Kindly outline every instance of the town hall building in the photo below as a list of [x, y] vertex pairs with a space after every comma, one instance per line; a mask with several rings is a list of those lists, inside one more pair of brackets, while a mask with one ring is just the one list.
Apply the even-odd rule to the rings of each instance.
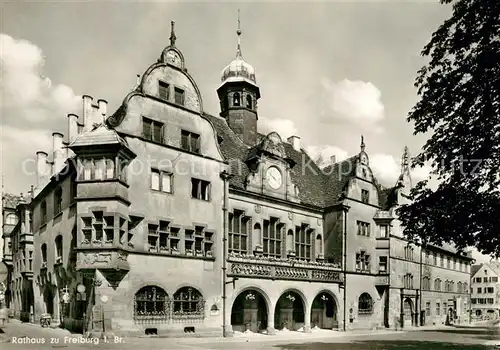
[[[358, 155], [320, 168], [305, 152], [297, 135], [284, 140], [278, 133], [261, 134], [257, 131], [260, 91], [254, 68], [243, 59], [239, 30], [236, 57], [223, 69], [219, 89], [220, 111], [215, 115], [204, 110], [202, 95], [187, 69], [186, 60], [178, 46], [173, 21], [169, 45], [161, 51], [159, 58], [147, 68], [115, 113], [107, 114], [107, 102], [84, 95], [81, 115], [68, 115], [68, 137], [54, 132], [52, 153], [37, 152], [38, 183], [27, 205], [31, 214], [23, 234], [32, 237], [31, 287], [34, 298], [31, 317], [36, 323], [44, 313], [63, 326], [80, 332], [93, 331], [125, 335], [159, 334], [164, 335], [194, 334], [230, 336], [237, 332], [258, 332], [271, 335], [283, 330], [309, 332], [315, 329], [342, 330], [361, 328], [388, 328], [463, 321], [468, 314], [470, 257], [449, 248], [412, 245], [403, 238], [394, 209], [405, 201], [411, 186], [408, 149], [402, 155], [401, 176], [393, 188], [383, 188], [371, 172], [368, 150], [362, 137]], [[8, 259], [22, 256], [11, 252]]]

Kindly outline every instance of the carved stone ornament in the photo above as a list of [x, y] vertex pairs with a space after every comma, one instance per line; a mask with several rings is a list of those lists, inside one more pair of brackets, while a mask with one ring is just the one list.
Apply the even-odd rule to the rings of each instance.
[[127, 254], [123, 252], [118, 252], [117, 259], [120, 260], [125, 261], [126, 263], [127, 259]]
[[288, 215], [289, 220], [293, 220], [293, 213], [291, 212], [289, 212]]
[[92, 265], [96, 263], [109, 263], [111, 260], [111, 253], [89, 253], [91, 254], [86, 254], [82, 262], [86, 265]]
[[256, 206], [255, 204], [255, 211], [256, 213], [260, 213], [261, 211], [261, 206], [257, 204]]
[[322, 219], [318, 218], [317, 221], [317, 225], [320, 226], [322, 225]]

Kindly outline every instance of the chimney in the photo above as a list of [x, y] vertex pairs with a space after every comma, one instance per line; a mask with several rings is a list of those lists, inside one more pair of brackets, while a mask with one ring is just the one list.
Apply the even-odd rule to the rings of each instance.
[[99, 122], [104, 122], [105, 119], [107, 114], [107, 101], [102, 99], [100, 99], [96, 102], [98, 103], [99, 115]]
[[301, 151], [300, 137], [296, 136], [291, 136], [287, 139], [288, 143], [289, 143], [292, 145], [293, 149], [299, 152]]
[[82, 97], [83, 113], [83, 132], [89, 131], [92, 130], [93, 118], [93, 110], [92, 103], [93, 99], [92, 97], [87, 95], [83, 95]]
[[56, 132], [55, 131], [52, 135], [53, 143], [53, 174], [57, 174], [64, 168], [65, 160], [66, 160], [65, 155], [65, 151], [63, 147], [63, 139], [64, 135], [60, 133]]
[[67, 115], [68, 119], [68, 142], [70, 143], [74, 141], [78, 134], [78, 116], [74, 114], [69, 114]]
[[47, 179], [48, 173], [48, 166], [47, 159], [48, 155], [47, 153], [42, 151], [38, 151], [36, 154], [37, 158], [37, 186], [40, 190], [45, 181]]
[[336, 163], [336, 157], [337, 156], [333, 155], [330, 157], [331, 165], [332, 165]]

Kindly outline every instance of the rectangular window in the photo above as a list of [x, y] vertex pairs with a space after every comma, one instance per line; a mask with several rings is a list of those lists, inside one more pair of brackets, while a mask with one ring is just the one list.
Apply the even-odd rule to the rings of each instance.
[[494, 293], [494, 288], [492, 287], [487, 287], [486, 289], [486, 293]]
[[195, 133], [182, 130], [181, 133], [181, 148], [188, 151], [196, 153], [200, 153], [200, 135], [199, 135]]
[[482, 288], [480, 287], [478, 288], [477, 289], [477, 293], [480, 294], [482, 293]]
[[281, 253], [282, 231], [281, 233], [282, 226], [278, 226], [279, 219], [271, 217], [269, 220], [264, 220], [263, 225], [263, 254], [266, 256], [277, 257], [281, 257]]
[[440, 316], [440, 310], [441, 312], [440, 307], [440, 303], [438, 302], [436, 302], [436, 316]]
[[158, 86], [158, 90], [159, 98], [165, 100], [169, 100], [169, 84], [166, 83], [162, 81], [159, 81]]
[[296, 226], [295, 233], [295, 250], [296, 258], [300, 259], [309, 260], [311, 259], [311, 252], [312, 230], [306, 228], [308, 226], [302, 225], [300, 226]]
[[62, 210], [62, 190], [63, 189], [59, 188], [55, 191], [54, 196], [54, 214], [57, 214], [61, 212]]
[[426, 302], [426, 315], [427, 317], [431, 316], [431, 304], [430, 302]]
[[361, 236], [364, 236], [369, 237], [370, 235], [370, 224], [365, 222], [359, 221], [357, 221], [357, 234]]
[[369, 191], [367, 190], [362, 189], [361, 192], [361, 199], [363, 203], [369, 203]]
[[145, 118], [143, 118], [143, 137], [146, 139], [151, 140], [157, 142], [163, 142], [163, 132], [164, 124], [160, 122], [155, 121]]
[[192, 178], [191, 181], [192, 188], [191, 191], [192, 198], [201, 199], [199, 200], [209, 201], [210, 199], [210, 182], [198, 179], [197, 179]]
[[160, 191], [166, 193], [172, 193], [172, 174], [168, 172], [161, 171], [156, 169], [151, 169], [151, 189], [156, 191]]
[[491, 281], [494, 282], [498, 282], [498, 277], [491, 277]]
[[106, 179], [113, 179], [115, 176], [115, 168], [113, 159], [106, 159], [106, 173], [105, 175]]
[[383, 238], [388, 238], [389, 234], [388, 225], [381, 225], [380, 228], [380, 237]]
[[248, 247], [248, 230], [249, 232], [248, 223], [249, 217], [245, 216], [243, 211], [235, 210], [234, 209], [234, 213], [229, 215], [229, 251], [232, 252], [243, 253], [247, 253]]
[[185, 91], [181, 89], [176, 87], [174, 90], [175, 90], [175, 103], [179, 105], [184, 105]]
[[90, 180], [93, 178], [94, 166], [93, 161], [89, 159], [85, 160], [83, 160], [83, 180]]
[[370, 273], [370, 256], [365, 253], [367, 252], [362, 251], [361, 252], [356, 254], [356, 271], [366, 273]]
[[387, 272], [387, 256], [380, 256], [379, 259], [379, 272], [383, 272], [383, 273]]

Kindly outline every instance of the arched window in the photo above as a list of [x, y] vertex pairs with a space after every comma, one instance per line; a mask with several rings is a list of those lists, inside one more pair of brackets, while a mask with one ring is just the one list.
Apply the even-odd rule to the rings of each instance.
[[436, 280], [435, 278], [434, 286], [434, 290], [437, 291], [441, 291], [441, 281], [438, 277]]
[[371, 297], [368, 293], [364, 293], [359, 297], [358, 304], [358, 314], [371, 314], [373, 311], [373, 301]]
[[422, 282], [422, 289], [425, 290], [430, 290], [430, 278], [428, 276], [424, 276]]
[[233, 106], [240, 106], [240, 94], [237, 92], [236, 91], [233, 95]]
[[205, 301], [204, 301], [200, 292], [194, 288], [190, 287], [183, 287], [178, 290], [174, 295], [173, 308], [173, 318], [193, 317], [197, 317], [204, 318], [204, 307]]
[[260, 247], [262, 247], [262, 232], [260, 223], [256, 223], [254, 226], [253, 231], [253, 236], [256, 242], [256, 245]]
[[55, 215], [60, 213], [62, 210], [62, 190], [61, 188], [57, 188], [54, 194], [54, 213]]
[[47, 222], [47, 206], [45, 201], [44, 200], [41, 204], [40, 209], [40, 220], [41, 224], [43, 224]]
[[138, 291], [135, 295], [134, 302], [134, 320], [148, 319], [161, 320], [161, 319], [168, 320], [169, 301], [167, 293], [162, 288], [155, 286], [145, 286]]
[[47, 246], [44, 242], [44, 245], [43, 243], [41, 247], [42, 261], [43, 263], [47, 263]]
[[8, 214], [6, 218], [6, 220], [5, 224], [10, 225], [16, 225], [18, 221], [17, 215], [15, 214]]
[[315, 254], [317, 258], [319, 255], [323, 255], [322, 240], [322, 238], [320, 234], [319, 233], [316, 237], [315, 244]]
[[63, 251], [62, 240], [62, 236], [60, 235], [58, 235], [55, 240], [56, 252], [56, 259], [58, 258], [62, 258]]
[[252, 96], [250, 95], [246, 95], [246, 108], [251, 109], [252, 109]]
[[294, 234], [292, 229], [288, 230], [286, 238], [286, 245], [287, 253], [294, 252]]

